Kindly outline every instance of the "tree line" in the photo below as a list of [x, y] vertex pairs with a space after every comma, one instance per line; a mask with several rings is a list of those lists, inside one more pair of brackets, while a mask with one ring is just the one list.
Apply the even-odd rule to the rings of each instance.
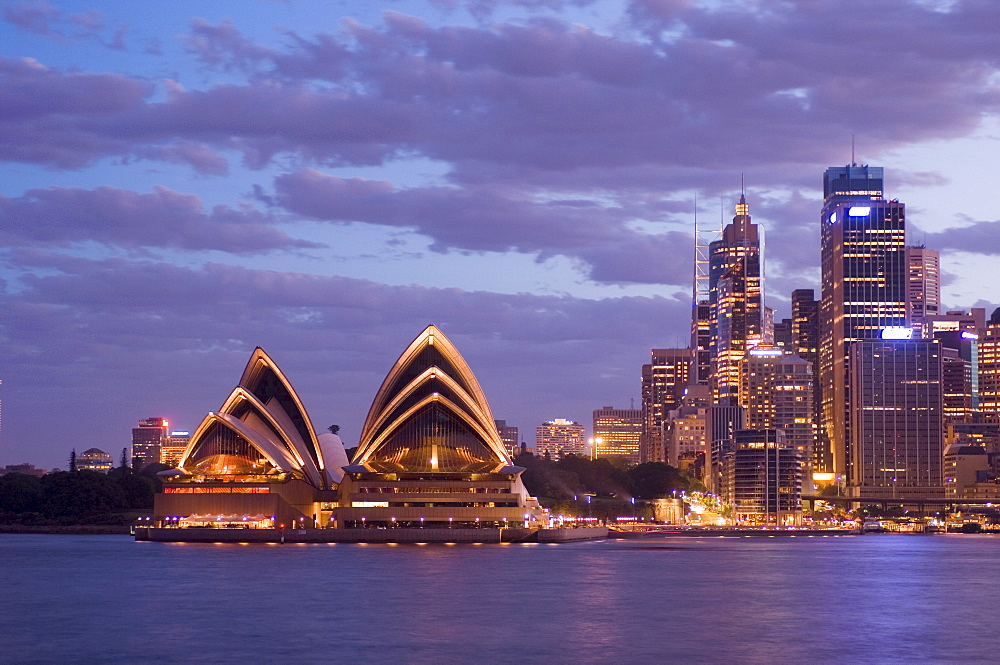
[[152, 465], [140, 473], [125, 467], [112, 468], [107, 474], [86, 470], [49, 473], [41, 477], [14, 472], [0, 476], [0, 524], [41, 525], [108, 524], [129, 524], [135, 517], [128, 512], [152, 509], [154, 495], [161, 487], [154, 473], [165, 467]]
[[593, 517], [605, 520], [624, 515], [651, 517], [652, 509], [642, 501], [670, 497], [682, 491], [704, 491], [704, 486], [699, 480], [672, 466], [659, 462], [649, 462], [626, 468], [607, 459], [591, 459], [574, 455], [565, 456], [557, 461], [523, 452], [514, 459], [514, 464], [525, 468], [522, 479], [528, 492], [539, 499], [542, 504], [557, 514]]

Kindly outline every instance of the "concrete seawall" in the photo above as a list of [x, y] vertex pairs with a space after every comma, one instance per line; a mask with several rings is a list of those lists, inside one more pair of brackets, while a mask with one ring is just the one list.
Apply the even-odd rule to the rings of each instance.
[[464, 543], [539, 542], [555, 543], [591, 539], [601, 539], [607, 537], [607, 529], [603, 527], [591, 527], [572, 529], [527, 529], [521, 528], [439, 529], [435, 528], [419, 529], [260, 529], [164, 528], [141, 527], [135, 530], [135, 540], [163, 542], [219, 543]]

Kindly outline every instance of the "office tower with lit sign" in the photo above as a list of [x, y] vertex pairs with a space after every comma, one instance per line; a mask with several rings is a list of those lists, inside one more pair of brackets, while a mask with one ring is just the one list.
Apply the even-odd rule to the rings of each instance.
[[190, 439], [190, 431], [172, 430], [167, 441], [161, 444], [159, 463], [173, 467], [177, 467], [182, 459]]
[[905, 246], [905, 206], [900, 201], [884, 199], [883, 168], [853, 165], [832, 167], [824, 173], [824, 203], [821, 215], [821, 293], [819, 319], [819, 378], [821, 393], [821, 442], [830, 448], [826, 458], [832, 466], [825, 469], [845, 478], [861, 478], [859, 465], [871, 463], [852, 456], [850, 367], [853, 345], [861, 341], [880, 339], [887, 328], [889, 337], [905, 337], [908, 275]]
[[593, 410], [592, 449], [593, 457], [618, 459], [628, 464], [635, 464], [640, 462], [640, 444], [644, 426], [643, 409], [616, 409], [611, 406]]
[[942, 467], [944, 434], [941, 343], [936, 340], [902, 339], [856, 340], [851, 351], [850, 444], [849, 457], [854, 461], [849, 467], [848, 485], [853, 496], [866, 497], [918, 498], [940, 496], [944, 494]]
[[783, 431], [786, 446], [799, 451], [802, 465], [802, 478], [807, 481], [811, 476], [816, 433], [813, 366], [810, 362], [775, 348], [758, 347], [751, 350], [745, 360], [742, 373], [745, 415], [746, 428], [766, 430], [774, 429]]
[[170, 435], [169, 422], [162, 418], [148, 418], [139, 422], [137, 427], [132, 428], [132, 442], [131, 449], [132, 467], [138, 471], [148, 465], [160, 462], [162, 446], [169, 445]]
[[642, 383], [641, 387], [643, 420], [643, 429], [640, 447], [640, 462], [665, 462], [665, 448], [663, 436], [663, 427], [668, 412], [679, 405], [690, 382], [691, 371], [697, 367], [692, 361], [694, 355], [691, 349], [651, 349], [651, 363], [642, 366]]
[[709, 249], [709, 275], [711, 318], [711, 345], [713, 398], [717, 404], [738, 404], [741, 363], [748, 350], [764, 341], [765, 333], [760, 234], [758, 226], [752, 223], [745, 195], [741, 195], [733, 221], [723, 229], [722, 238], [711, 243]]

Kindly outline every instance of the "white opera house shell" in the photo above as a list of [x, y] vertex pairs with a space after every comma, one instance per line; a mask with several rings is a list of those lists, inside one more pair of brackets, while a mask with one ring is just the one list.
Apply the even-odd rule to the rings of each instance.
[[500, 439], [486, 399], [471, 370], [449, 340], [434, 326], [428, 326], [409, 346], [390, 369], [369, 411], [354, 460], [349, 462], [339, 435], [328, 433], [317, 435], [303, 404], [282, 371], [260, 347], [254, 350], [239, 382], [217, 412], [209, 412], [192, 435], [178, 468], [160, 473], [165, 488], [156, 497], [152, 527], [275, 528], [363, 528], [540, 526], [548, 515], [526, 491], [519, 477], [524, 469], [513, 465]]

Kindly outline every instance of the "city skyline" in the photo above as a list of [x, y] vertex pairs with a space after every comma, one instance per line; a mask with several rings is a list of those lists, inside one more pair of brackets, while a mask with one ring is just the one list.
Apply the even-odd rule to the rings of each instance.
[[[4, 412], [0, 462], [63, 466], [70, 448], [119, 451], [137, 420], [155, 416], [192, 430], [254, 348], [261, 345], [291, 375], [318, 430], [336, 422], [348, 446], [358, 441], [367, 405], [400, 342], [435, 322], [461, 347], [490, 397], [494, 415], [525, 431], [557, 416], [586, 424], [593, 409], [640, 401], [640, 369], [651, 349], [685, 347], [689, 340], [694, 221], [729, 219], [744, 175], [754, 221], [765, 229], [766, 304], [787, 318], [793, 289], [819, 289], [821, 177], [830, 165], [875, 164], [885, 168], [885, 196], [907, 204], [907, 242], [940, 251], [942, 309], [997, 306], [989, 275], [999, 249], [987, 167], [1000, 129], [992, 87], [998, 63], [1000, 7], [973, 2], [868, 4], [847, 15], [831, 3], [791, 3], [779, 18], [753, 3], [556, 2], [389, 3], [387, 12], [365, 3], [262, 3], [252, 17], [232, 2], [144, 7], [110, 1], [88, 3], [7, 2], [0, 13], [0, 119], [7, 129], [0, 141], [0, 252], [0, 366]], [[879, 64], [846, 74], [836, 49]]]

